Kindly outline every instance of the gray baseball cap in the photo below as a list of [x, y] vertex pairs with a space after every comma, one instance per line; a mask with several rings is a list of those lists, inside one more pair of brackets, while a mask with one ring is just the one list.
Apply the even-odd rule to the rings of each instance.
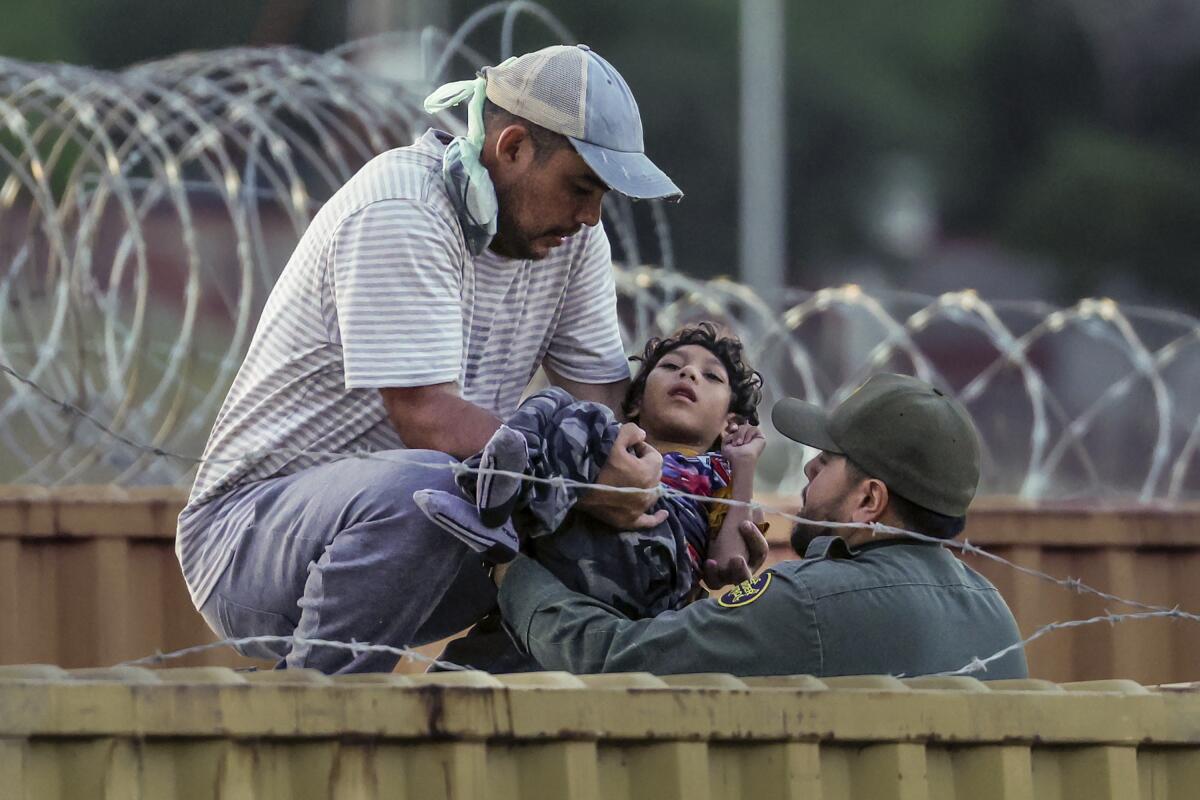
[[778, 431], [792, 440], [847, 457], [850, 461], [888, 486], [889, 490], [919, 506], [947, 516], [963, 516], [975, 494], [980, 476], [980, 448], [978, 435], [967, 411], [959, 402], [917, 378], [895, 374], [879, 374], [870, 378], [834, 409], [828, 412], [816, 405], [793, 398], [782, 399], [772, 409], [772, 422]]
[[683, 193], [644, 153], [643, 133], [639, 110], [630, 88], [614, 67], [585, 45], [552, 46], [482, 70], [487, 79], [486, 97], [508, 112], [567, 137], [575, 149], [596, 175], [612, 189], [635, 199], [680, 199]]

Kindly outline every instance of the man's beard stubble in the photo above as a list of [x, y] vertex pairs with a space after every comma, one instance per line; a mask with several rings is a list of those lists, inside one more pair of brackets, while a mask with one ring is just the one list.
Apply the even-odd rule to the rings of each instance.
[[[837, 535], [837, 529], [808, 523], [797, 522], [793, 527], [789, 539], [791, 547], [796, 554], [803, 558], [811, 541], [823, 536]], [[828, 521], [835, 521], [827, 510], [811, 507], [806, 504], [797, 515], [805, 519], [819, 522]]]
[[513, 259], [532, 260], [540, 257], [532, 251], [531, 241], [524, 235], [517, 223], [517, 211], [522, 202], [516, 187], [512, 186], [502, 191], [497, 189], [498, 214], [497, 219], [497, 233], [493, 241], [500, 246], [502, 255]]

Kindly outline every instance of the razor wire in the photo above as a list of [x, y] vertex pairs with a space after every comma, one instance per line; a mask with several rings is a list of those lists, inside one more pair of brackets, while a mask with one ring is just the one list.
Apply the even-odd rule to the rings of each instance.
[[[432, 121], [419, 102], [439, 82], [511, 53], [516, 20], [531, 17], [556, 41], [570, 41], [570, 33], [531, 2], [500, 2], [482, 9], [454, 34], [422, 31], [415, 74], [383, 74], [371, 67], [371, 55], [411, 46], [405, 37], [385, 33], [320, 55], [285, 47], [190, 53], [116, 72], [0, 59], [0, 458], [0, 482], [56, 485], [74, 483], [187, 484], [208, 431], [243, 356], [270, 287], [319, 205], [373, 155], [408, 143], [430, 124], [461, 133], [463, 123], [448, 114]], [[838, 402], [874, 371], [913, 373], [963, 401], [981, 431], [984, 455], [982, 492], [1039, 500], [1081, 500], [1163, 505], [1200, 498], [1200, 320], [1184, 314], [1090, 298], [1064, 309], [1037, 302], [988, 301], [969, 289], [931, 297], [902, 292], [869, 292], [853, 285], [762, 298], [729, 279], [699, 280], [675, 271], [665, 208], [609, 197], [604, 216], [620, 265], [615, 267], [623, 338], [630, 350], [687, 322], [713, 318], [741, 337], [765, 380], [765, 404], [787, 395], [825, 404]], [[1062, 628], [1146, 618], [1198, 619], [1192, 613], [1123, 598], [1007, 561], [965, 541], [942, 543], [1073, 590], [1141, 610], [1043, 625], [1024, 644]], [[770, 447], [759, 466], [758, 486], [793, 495], [803, 483], [800, 447]], [[496, 20], [501, 24], [499, 57], [490, 58], [468, 41]], [[951, 675], [981, 672], [1004, 652], [976, 659]], [[359, 651], [388, 645], [312, 642]], [[752, 503], [801, 525], [815, 522]]]
[[[570, 40], [570, 32], [534, 3], [491, 3], [452, 34], [426, 29], [416, 43], [401, 33], [380, 34], [319, 55], [288, 47], [185, 54], [115, 72], [0, 60], [0, 361], [131, 438], [165, 450], [199, 451], [240, 363], [268, 291], [319, 205], [373, 155], [407, 143], [431, 124], [459, 133], [463, 123], [449, 114], [431, 120], [419, 102], [436, 83], [511, 53], [516, 22], [528, 18], [552, 41]], [[762, 298], [729, 279], [697, 280], [675, 270], [665, 207], [610, 196], [603, 214], [615, 251], [622, 336], [631, 350], [685, 322], [715, 318], [744, 340], [749, 360], [764, 373], [767, 404], [785, 395], [832, 404], [875, 371], [911, 372], [959, 398], [973, 415], [984, 441], [982, 492], [1046, 501], [1079, 500], [1161, 505], [1200, 498], [1200, 320], [1184, 314], [1088, 298], [1066, 309], [1035, 302], [990, 302], [969, 289], [930, 297], [901, 292], [869, 292], [853, 285]], [[78, 483], [187, 484], [191, 467], [104, 440], [11, 375], [0, 386], [0, 482], [56, 485]], [[802, 485], [803, 450], [771, 451], [759, 467], [760, 486], [790, 494]], [[377, 56], [413, 50], [415, 67], [402, 74], [377, 72]], [[500, 25], [496, 58], [479, 42], [490, 25]]]
[[[402, 32], [358, 40], [321, 55], [290, 48], [243, 48], [210, 53], [190, 53], [113, 72], [0, 58], [0, 359], [137, 437], [166, 446], [190, 447], [207, 431], [246, 349], [262, 304], [290, 251], [321, 204], [371, 157], [409, 142], [430, 125], [461, 133], [464, 123], [447, 113], [431, 119], [420, 102], [451, 70], [474, 69], [489, 61], [467, 42], [489, 21], [501, 25], [501, 50], [511, 49], [516, 21], [529, 18], [547, 31], [549, 43], [571, 38], [568, 31], [535, 3], [506, 1], [483, 8], [438, 48], [438, 31], [421, 34], [421, 70], [381, 73], [373, 68], [379, 55], [403, 55], [411, 45]], [[26, 387], [9, 382], [0, 396], [0, 481], [41, 483], [112, 482], [122, 484], [183, 482], [188, 476], [149, 458], [127, 460], [86, 439], [42, 408]], [[635, 251], [666, 233], [659, 203], [634, 206], [621, 197], [609, 204], [615, 243]], [[670, 264], [668, 245], [651, 256]]]

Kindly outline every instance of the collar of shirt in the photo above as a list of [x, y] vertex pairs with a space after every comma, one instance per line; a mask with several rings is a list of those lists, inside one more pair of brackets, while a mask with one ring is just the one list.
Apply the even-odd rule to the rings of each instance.
[[939, 543], [915, 540], [902, 537], [887, 538], [868, 542], [853, 549], [842, 537], [833, 535], [818, 536], [810, 542], [804, 554], [804, 559], [819, 558], [824, 559], [853, 558], [862, 553], [867, 551], [889, 546], [917, 546], [942, 547]]

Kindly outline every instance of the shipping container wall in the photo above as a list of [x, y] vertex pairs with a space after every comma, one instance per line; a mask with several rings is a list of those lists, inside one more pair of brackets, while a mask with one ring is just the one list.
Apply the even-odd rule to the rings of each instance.
[[[182, 490], [103, 487], [45, 488], [0, 486], [0, 664], [50, 663], [72, 668], [102, 666], [211, 641], [214, 637], [188, 598], [174, 554], [175, 517], [185, 498]], [[1082, 582], [1128, 599], [1200, 612], [1200, 507], [1182, 507], [1170, 511], [1132, 510], [1090, 511], [1026, 507], [997, 499], [984, 499], [970, 517], [966, 536], [971, 543], [1024, 567]], [[1200, 625], [1185, 621], [1143, 620], [1053, 632], [1030, 646], [1028, 656], [1033, 676], [1058, 682], [1124, 677], [1149, 685], [1200, 678]], [[1005, 595], [1026, 636], [1045, 624], [1135, 609], [1035, 578], [980, 556], [968, 555], [965, 561], [988, 576]], [[256, 664], [226, 649], [192, 655], [178, 664], [241, 666]], [[787, 519], [772, 519], [773, 560], [789, 557]], [[424, 671], [423, 662], [404, 662], [397, 668], [403, 672]], [[787, 508], [786, 498], [763, 498], [770, 506]], [[440, 644], [422, 650], [436, 655]]]
[[0, 766], [5, 796], [20, 800], [226, 798], [378, 798], [423, 800], [536, 798], [678, 800], [799, 798], [830, 800], [1031, 800], [1180, 800], [1193, 797], [1200, 782], [1200, 695], [1193, 691], [1152, 691], [1123, 680], [1062, 686], [1035, 681], [999, 682], [989, 686], [967, 678], [897, 680], [886, 676], [820, 680], [798, 677], [740, 681], [727, 675], [682, 676], [666, 680], [643, 674], [574, 677], [561, 673], [496, 677], [477, 673], [360, 676], [332, 679], [307, 671], [240, 674], [218, 668], [151, 671], [130, 669], [68, 673], [50, 667], [0, 667]]

